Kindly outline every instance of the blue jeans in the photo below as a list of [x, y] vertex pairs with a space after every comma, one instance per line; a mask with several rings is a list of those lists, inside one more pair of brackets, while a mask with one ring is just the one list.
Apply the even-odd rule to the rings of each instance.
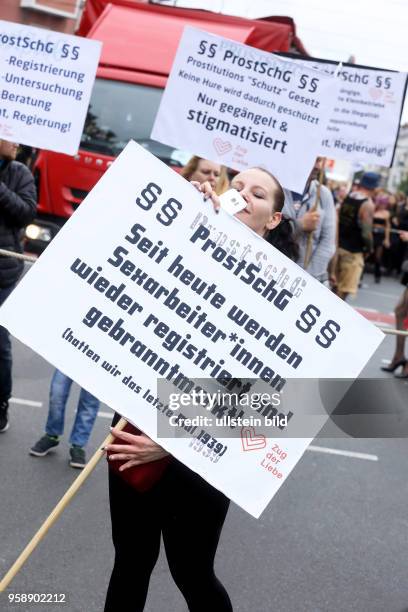
[[[56, 369], [51, 382], [48, 418], [46, 425], [46, 433], [51, 436], [58, 436], [63, 435], [65, 411], [67, 401], [71, 386], [73, 381], [63, 373]], [[81, 446], [85, 446], [89, 439], [97, 414], [99, 407], [99, 400], [89, 393], [86, 389], [81, 388], [76, 415], [69, 441], [71, 445]]]
[[[12, 351], [10, 335], [6, 327], [0, 326], [0, 403], [6, 401], [10, 398], [12, 390]], [[6, 288], [0, 288], [0, 306], [5, 301], [15, 287], [15, 283], [11, 286]]]

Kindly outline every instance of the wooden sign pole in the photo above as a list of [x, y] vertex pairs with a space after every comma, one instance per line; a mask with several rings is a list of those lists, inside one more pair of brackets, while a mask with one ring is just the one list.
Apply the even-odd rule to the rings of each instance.
[[[319, 181], [316, 192], [316, 196], [315, 201], [309, 212], [315, 212], [318, 210], [320, 198], [321, 190], [321, 186], [323, 182], [326, 159], [327, 158], [323, 158], [321, 167], [319, 173]], [[307, 270], [312, 256], [313, 242], [314, 230], [308, 234], [304, 262], [304, 269]]]
[[[0, 592], [3, 592], [21, 569], [24, 564], [51, 527], [56, 521], [70, 502], [96, 466], [103, 455], [101, 449], [112, 442], [114, 438], [110, 433], [91, 458], [77, 478], [74, 481], [47, 518], [0, 582]], [[127, 423], [125, 419], [121, 418], [114, 428], [122, 430]]]

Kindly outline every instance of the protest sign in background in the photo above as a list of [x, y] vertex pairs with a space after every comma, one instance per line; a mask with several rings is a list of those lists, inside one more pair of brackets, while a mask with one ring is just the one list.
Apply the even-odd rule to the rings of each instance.
[[372, 164], [391, 167], [393, 159], [401, 118], [407, 84], [407, 74], [368, 67], [345, 64], [339, 65], [333, 62], [322, 60], [292, 59], [304, 66], [312, 66], [316, 69], [337, 76], [337, 96], [327, 123], [326, 133], [322, 141], [321, 154], [331, 158], [355, 161], [365, 164]]
[[0, 138], [26, 145], [74, 155], [78, 150], [87, 110], [101, 50], [101, 42], [56, 32], [0, 20]]
[[[221, 211], [218, 215], [191, 185], [142, 148], [131, 141], [0, 309], [0, 323], [33, 349], [156, 440], [158, 413], [167, 419], [173, 413], [157, 398], [157, 378], [172, 382], [176, 390], [184, 391], [192, 378], [211, 378], [224, 391], [234, 377], [259, 378], [272, 393], [285, 387], [288, 378], [355, 378], [381, 341], [382, 333], [238, 220]], [[299, 459], [310, 439], [281, 439], [280, 444], [285, 457], [275, 474], [263, 465], [274, 444], [251, 429], [234, 438], [221, 439], [202, 445], [206, 427], [197, 427], [188, 437], [159, 439], [161, 445], [252, 514], [258, 516]], [[290, 425], [296, 422], [296, 403], [287, 433], [290, 438]], [[318, 418], [316, 433], [323, 423]]]
[[334, 105], [333, 79], [329, 76], [304, 66], [251, 47], [192, 28], [186, 27], [183, 33], [152, 132], [152, 138], [168, 145], [189, 151], [238, 170], [261, 165], [271, 171], [286, 188], [302, 192], [316, 157], [320, 152], [326, 117]]

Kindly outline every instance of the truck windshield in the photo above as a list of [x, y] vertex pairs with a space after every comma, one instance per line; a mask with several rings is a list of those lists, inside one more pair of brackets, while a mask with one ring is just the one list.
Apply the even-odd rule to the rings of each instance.
[[172, 165], [183, 165], [187, 160], [189, 155], [150, 139], [150, 134], [160, 101], [163, 89], [158, 88], [98, 78], [95, 82], [85, 122], [84, 129], [81, 139], [81, 149], [116, 157], [132, 138], [162, 160]]

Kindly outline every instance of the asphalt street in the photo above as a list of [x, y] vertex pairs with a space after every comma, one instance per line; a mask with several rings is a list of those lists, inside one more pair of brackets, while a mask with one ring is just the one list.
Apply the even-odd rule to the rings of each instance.
[[[232, 503], [225, 525], [217, 558], [217, 572], [231, 595], [235, 612], [408, 612], [407, 558], [408, 554], [408, 458], [406, 437], [394, 438], [355, 438], [346, 436], [316, 439], [258, 521]], [[106, 463], [101, 461], [94, 473], [39, 546], [5, 593], [0, 596], [0, 611], [20, 610], [86, 612], [101, 612], [113, 560], [108, 507]], [[47, 398], [52, 367], [22, 344], [14, 342], [14, 387], [10, 429], [0, 436], [0, 575], [4, 574], [78, 473], [68, 466], [68, 443], [65, 439], [53, 454], [43, 458], [29, 457], [28, 450], [42, 433], [47, 412]], [[163, 553], [152, 577], [146, 612], [186, 612], [184, 601], [170, 577]], [[402, 289], [397, 280], [387, 279], [375, 286], [370, 275], [366, 275], [363, 287], [352, 305], [390, 313]], [[9, 604], [8, 593], [57, 593], [66, 595], [66, 604]], [[363, 372], [362, 377], [391, 379], [378, 369], [392, 354], [394, 339], [388, 335]], [[97, 448], [108, 432], [110, 409], [103, 405], [89, 444], [89, 454]], [[389, 408], [396, 401], [408, 408], [408, 381], [391, 381]], [[200, 530], [197, 524], [197, 532], [191, 535], [192, 563], [200, 551]], [[78, 391], [77, 387], [69, 402], [66, 431], [72, 422]], [[404, 429], [404, 415], [400, 409], [395, 421]], [[143, 525], [133, 524], [128, 529], [143, 529]]]

